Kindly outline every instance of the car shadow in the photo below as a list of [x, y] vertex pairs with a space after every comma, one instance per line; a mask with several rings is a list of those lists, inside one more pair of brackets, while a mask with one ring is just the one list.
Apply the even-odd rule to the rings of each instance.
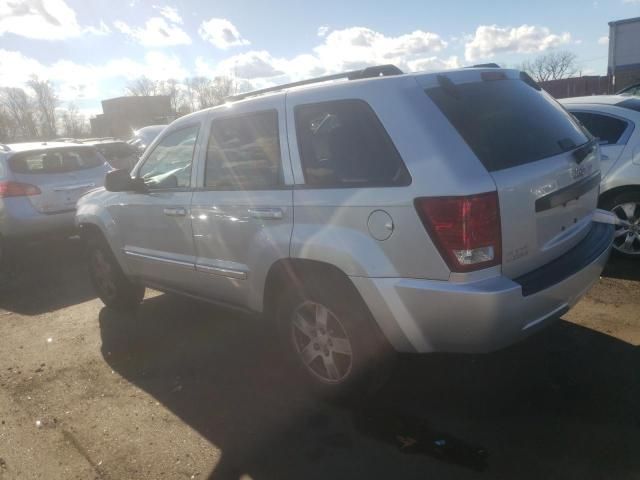
[[401, 356], [391, 381], [374, 397], [352, 406], [325, 403], [307, 394], [284, 367], [269, 323], [175, 296], [161, 295], [145, 300], [135, 314], [121, 314], [105, 308], [99, 314], [103, 356], [113, 370], [154, 397], [221, 451], [221, 457], [209, 479], [251, 479], [432, 478], [467, 478], [482, 474], [493, 478], [633, 478], [640, 469], [640, 414], [638, 410], [640, 361], [638, 349], [612, 337], [563, 321], [521, 344], [491, 355]]
[[35, 315], [60, 309], [90, 300], [96, 297], [90, 282], [86, 267], [83, 243], [77, 238], [69, 239], [52, 239], [14, 247], [3, 259], [0, 271], [0, 309], [25, 315]]
[[602, 274], [605, 277], [629, 280], [640, 281], [640, 260], [634, 259], [624, 258], [612, 255]]

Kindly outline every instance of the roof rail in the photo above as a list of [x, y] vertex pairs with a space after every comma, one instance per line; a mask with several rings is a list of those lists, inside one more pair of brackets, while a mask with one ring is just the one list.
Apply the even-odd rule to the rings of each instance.
[[400, 75], [405, 73], [393, 64], [382, 65], [369, 67], [359, 70], [352, 71], [329, 75], [314, 78], [271, 87], [230, 96], [225, 98], [225, 102], [231, 102], [272, 92], [280, 91], [284, 89], [346, 78], [346, 79], [351, 80], [389, 76]]
[[0, 143], [0, 149], [6, 152], [9, 151], [11, 151], [11, 149], [8, 145]]

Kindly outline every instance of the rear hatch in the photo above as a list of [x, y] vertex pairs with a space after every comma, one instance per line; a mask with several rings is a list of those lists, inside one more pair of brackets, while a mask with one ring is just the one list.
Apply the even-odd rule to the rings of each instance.
[[87, 191], [103, 185], [105, 175], [109, 168], [104, 158], [93, 147], [83, 146], [68, 147], [48, 149], [18, 153], [9, 158], [9, 166], [15, 180], [22, 184], [36, 186], [40, 193], [27, 195], [30, 201], [36, 210], [42, 213], [51, 214], [74, 210], [78, 199]]
[[560, 105], [525, 74], [512, 70], [472, 69], [433, 76], [424, 84], [427, 95], [447, 118], [492, 177], [497, 189], [502, 233], [502, 269], [504, 275], [514, 278], [537, 268], [564, 254], [586, 236], [591, 226], [591, 215], [597, 204], [600, 178], [598, 145]]

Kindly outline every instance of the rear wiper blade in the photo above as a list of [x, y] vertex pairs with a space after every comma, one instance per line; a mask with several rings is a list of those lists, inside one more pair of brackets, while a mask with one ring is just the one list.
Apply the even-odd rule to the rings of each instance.
[[596, 139], [593, 139], [579, 147], [573, 151], [573, 155], [575, 159], [578, 164], [582, 162], [589, 154], [593, 152], [597, 144]]

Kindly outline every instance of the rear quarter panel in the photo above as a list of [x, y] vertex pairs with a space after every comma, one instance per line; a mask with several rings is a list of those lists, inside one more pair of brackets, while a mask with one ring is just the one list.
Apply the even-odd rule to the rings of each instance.
[[[413, 77], [391, 77], [365, 81], [350, 81], [320, 88], [295, 91], [287, 93], [287, 120], [290, 151], [295, 184], [294, 197], [294, 227], [291, 245], [291, 257], [317, 260], [333, 264], [350, 276], [423, 278], [446, 280], [450, 279], [450, 272], [422, 225], [413, 205], [414, 199], [421, 196], [464, 195], [495, 190], [495, 185], [487, 173], [445, 118], [430, 101]], [[341, 99], [361, 99], [369, 104], [385, 128], [413, 178], [411, 184], [403, 187], [369, 188], [312, 188], [305, 186], [295, 128], [295, 106]], [[380, 209], [388, 213], [393, 220], [393, 233], [387, 240], [378, 241], [369, 233], [368, 220], [372, 212]]]

